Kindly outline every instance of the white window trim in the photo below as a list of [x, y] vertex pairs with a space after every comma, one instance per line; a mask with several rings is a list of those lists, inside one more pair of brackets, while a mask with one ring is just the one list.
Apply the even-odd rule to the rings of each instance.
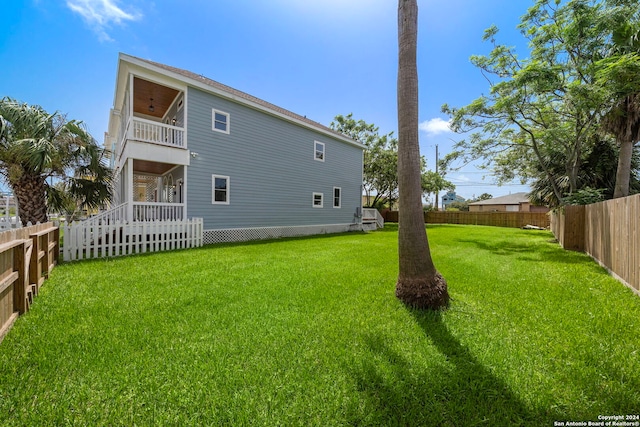
[[[323, 199], [324, 201], [323, 193], [319, 192], [313, 192], [312, 195], [312, 207], [315, 208], [323, 208]], [[316, 205], [315, 202], [316, 196], [320, 196], [320, 205]]]
[[[326, 148], [325, 143], [317, 141], [314, 141], [313, 150], [313, 154], [314, 160], [322, 162], [324, 162], [326, 157]], [[321, 159], [316, 156], [317, 148], [316, 150], [317, 145], [323, 146], [322, 147], [322, 157]]]
[[[212, 130], [218, 132], [226, 134], [230, 134], [230, 114], [214, 108], [212, 110]], [[216, 117], [215, 119], [216, 114], [224, 115], [226, 118], [226, 130], [217, 129], [215, 126], [216, 122]]]
[[[216, 175], [212, 175], [212, 204], [217, 205], [229, 205], [230, 203], [230, 177], [228, 176]], [[227, 183], [226, 190], [226, 201], [222, 202], [218, 201], [215, 200], [215, 182], [216, 178], [223, 179], [225, 179]]]
[[[342, 192], [341, 187], [333, 187], [332, 198], [332, 202], [333, 208], [339, 209], [340, 207], [341, 209]], [[336, 189], [339, 190], [338, 204], [336, 207], [335, 202], [335, 193]]]

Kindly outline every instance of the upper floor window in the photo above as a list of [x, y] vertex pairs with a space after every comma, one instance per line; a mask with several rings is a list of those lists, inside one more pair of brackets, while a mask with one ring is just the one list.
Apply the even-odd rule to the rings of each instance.
[[230, 179], [228, 176], [212, 175], [212, 185], [213, 189], [212, 200], [212, 204], [229, 204]]
[[324, 162], [325, 158], [325, 144], [321, 142], [315, 141], [314, 144], [314, 159], [320, 161]]
[[230, 133], [230, 115], [231, 114], [214, 109], [212, 111], [212, 130], [228, 134]]

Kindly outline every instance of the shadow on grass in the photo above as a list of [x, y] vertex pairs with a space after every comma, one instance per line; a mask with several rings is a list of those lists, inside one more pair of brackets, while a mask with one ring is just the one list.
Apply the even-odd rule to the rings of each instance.
[[[503, 240], [496, 240], [489, 242], [477, 239], [456, 239], [455, 242], [461, 243], [475, 246], [478, 250], [486, 251], [496, 255], [513, 257], [517, 259], [536, 262], [574, 264], [592, 263], [590, 259], [582, 253], [565, 250], [556, 245], [546, 242], [542, 245], [535, 243], [531, 245], [531, 241]], [[593, 262], [593, 268], [597, 271], [603, 270]]]
[[539, 411], [528, 408], [508, 386], [487, 367], [478, 361], [474, 356], [448, 329], [441, 319], [441, 313], [412, 311], [413, 316], [424, 332], [424, 338], [433, 345], [441, 357], [433, 357], [426, 369], [423, 357], [417, 357], [415, 361], [389, 346], [384, 337], [371, 335], [366, 341], [373, 356], [366, 359], [354, 373], [357, 380], [358, 390], [365, 399], [368, 417], [363, 424], [382, 425], [436, 425], [440, 426], [505, 425], [550, 425], [561, 416], [547, 411]]

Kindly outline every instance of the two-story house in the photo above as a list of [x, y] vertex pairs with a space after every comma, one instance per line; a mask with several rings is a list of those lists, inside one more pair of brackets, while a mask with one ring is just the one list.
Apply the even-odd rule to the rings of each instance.
[[204, 218], [204, 243], [347, 231], [362, 228], [362, 193], [363, 145], [323, 125], [195, 73], [120, 53], [118, 64], [114, 101], [104, 146], [111, 151], [115, 191], [114, 212], [125, 221], [144, 221], [170, 219]]

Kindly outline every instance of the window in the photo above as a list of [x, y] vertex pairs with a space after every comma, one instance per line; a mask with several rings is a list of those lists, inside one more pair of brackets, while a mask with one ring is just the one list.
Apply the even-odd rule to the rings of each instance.
[[313, 196], [313, 202], [312, 206], [315, 208], [322, 208], [323, 206], [323, 193], [315, 193], [314, 191]]
[[325, 144], [321, 142], [315, 141], [314, 144], [314, 158], [315, 160], [324, 162], [325, 158]]
[[334, 187], [333, 190], [333, 207], [336, 208], [340, 208], [341, 206], [341, 188], [339, 187]]
[[229, 200], [230, 178], [227, 176], [212, 175], [212, 185], [213, 189], [212, 194], [212, 204], [229, 204]]
[[229, 113], [227, 113], [214, 109], [212, 111], [212, 130], [228, 134], [230, 133], [230, 117]]

